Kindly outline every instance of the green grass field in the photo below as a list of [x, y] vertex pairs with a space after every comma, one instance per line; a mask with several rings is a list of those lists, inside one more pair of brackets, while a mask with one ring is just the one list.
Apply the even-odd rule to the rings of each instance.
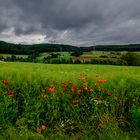
[[138, 67], [117, 66], [103, 65], [59, 65], [47, 64], [25, 63], [7, 63], [1, 62], [0, 65], [0, 139], [5, 140], [5, 139], [16, 140], [34, 139], [39, 140], [68, 140], [66, 139], [75, 140], [94, 140], [92, 139], [101, 140], [116, 140], [133, 139], [135, 140], [140, 139], [140, 68]]
[[110, 53], [111, 52], [98, 51], [93, 51], [89, 52], [84, 52], [83, 55], [80, 56], [87, 57], [98, 57], [102, 55], [109, 55]]

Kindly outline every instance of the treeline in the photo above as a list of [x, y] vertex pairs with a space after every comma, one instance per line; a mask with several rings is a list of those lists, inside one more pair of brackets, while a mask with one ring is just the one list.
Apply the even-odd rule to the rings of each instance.
[[121, 45], [101, 45], [85, 47], [79, 47], [70, 45], [56, 44], [34, 44], [30, 45], [18, 44], [7, 43], [3, 41], [0, 41], [0, 53], [17, 54], [21, 54], [32, 55], [34, 53], [39, 52], [37, 53], [48, 52], [59, 52], [64, 51], [77, 53], [87, 52], [95, 50], [100, 51], [140, 51], [140, 44]]
[[26, 58], [21, 57], [17, 57], [14, 55], [11, 56], [8, 56], [4, 58], [2, 55], [0, 58], [0, 60], [6, 62], [28, 62], [37, 63], [52, 64], [99, 64], [114, 65], [128, 65], [128, 64], [125, 60], [117, 59], [119, 60], [109, 59], [96, 59], [86, 60], [82, 60], [76, 59], [78, 60], [73, 60], [71, 57], [70, 59], [64, 58], [53, 58], [45, 57], [41, 60], [37, 59], [38, 58], [32, 55], [30, 55]]
[[32, 55], [30, 55], [26, 58], [13, 55], [5, 57], [1, 55], [0, 57], [0, 61], [7, 62], [31, 62], [36, 63], [40, 61], [38, 59], [39, 55], [35, 53]]
[[95, 50], [102, 51], [140, 51], [140, 44], [130, 44], [128, 45], [99, 45], [95, 46]]
[[74, 52], [72, 51], [76, 51], [80, 48], [73, 46], [69, 45], [51, 44], [34, 44], [30, 45], [18, 44], [7, 43], [2, 41], [0, 41], [0, 53], [16, 54], [22, 54], [31, 55], [37, 52], [39, 53], [46, 52], [57, 52], [66, 51], [66, 52], [70, 51]]

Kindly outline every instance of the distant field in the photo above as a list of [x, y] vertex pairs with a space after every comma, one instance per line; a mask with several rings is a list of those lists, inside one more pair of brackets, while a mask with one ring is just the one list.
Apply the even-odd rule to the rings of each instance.
[[[0, 54], [0, 56], [3, 56], [4, 58], [9, 57], [13, 56], [11, 55], [13, 54]], [[29, 56], [27, 55], [15, 55], [16, 57], [20, 57], [27, 58]]]
[[33, 139], [42, 140], [46, 139], [55, 140], [60, 140], [99, 139], [129, 139], [139, 139], [140, 135], [140, 111], [140, 69], [139, 67], [135, 67], [103, 65], [79, 65], [75, 64], [71, 65], [67, 64], [64, 65], [28, 63], [14, 63], [0, 62], [0, 135], [0, 139]]
[[98, 57], [102, 55], [106, 55], [110, 54], [110, 52], [98, 51], [94, 51], [90, 52], [84, 52], [83, 55], [80, 56], [87, 57]]
[[70, 58], [70, 56], [69, 52], [44, 52], [46, 53], [41, 53], [39, 57], [38, 58], [39, 60], [44, 58], [45, 57], [49, 56], [49, 54], [53, 53], [57, 53], [61, 55], [61, 57], [68, 58]]

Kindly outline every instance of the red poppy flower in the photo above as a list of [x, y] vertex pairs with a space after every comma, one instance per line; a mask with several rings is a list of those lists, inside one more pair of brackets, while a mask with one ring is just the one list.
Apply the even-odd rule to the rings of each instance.
[[9, 84], [10, 83], [6, 80], [3, 81], [5, 85]]
[[10, 90], [8, 88], [5, 92], [6, 94], [10, 94]]
[[46, 125], [44, 124], [42, 124], [41, 129], [44, 130], [46, 129]]
[[73, 89], [72, 87], [71, 92], [74, 93], [75, 91], [74, 87]]
[[55, 88], [48, 88], [49, 93], [50, 92], [53, 92]]
[[12, 97], [14, 97], [14, 93], [11, 92], [10, 95]]
[[105, 80], [97, 80], [97, 82], [101, 83], [105, 83], [107, 81]]
[[51, 87], [55, 87], [55, 85], [53, 84], [51, 84]]
[[72, 89], [75, 89], [77, 87], [73, 85], [72, 84]]
[[86, 91], [89, 89], [86, 87], [83, 89]]
[[83, 88], [86, 86], [84, 84], [80, 86]]
[[87, 79], [83, 78], [81, 79], [84, 81]]
[[93, 85], [95, 86], [93, 87], [98, 88], [98, 85], [96, 84]]
[[90, 91], [91, 94], [93, 91], [93, 89], [91, 87], [89, 91]]
[[77, 94], [81, 94], [82, 90], [80, 89], [77, 91], [79, 93]]
[[63, 82], [61, 83], [63, 87], [66, 87], [67, 86], [65, 82]]

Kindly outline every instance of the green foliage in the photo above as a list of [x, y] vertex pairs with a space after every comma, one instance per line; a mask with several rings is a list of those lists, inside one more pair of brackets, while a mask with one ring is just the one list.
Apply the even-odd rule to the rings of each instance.
[[119, 59], [116, 60], [112, 59], [105, 59], [101, 58], [103, 59], [92, 59], [91, 62], [88, 63], [95, 64], [100, 64], [113, 65], [127, 65], [127, 62], [123, 60]]
[[128, 64], [128, 65], [135, 66], [140, 66], [140, 54], [136, 53], [129, 53], [131, 52], [124, 54], [122, 57], [122, 59], [126, 61]]
[[78, 50], [73, 52], [72, 51], [71, 56], [73, 56], [78, 57], [83, 54], [83, 52], [79, 50], [78, 52]]

